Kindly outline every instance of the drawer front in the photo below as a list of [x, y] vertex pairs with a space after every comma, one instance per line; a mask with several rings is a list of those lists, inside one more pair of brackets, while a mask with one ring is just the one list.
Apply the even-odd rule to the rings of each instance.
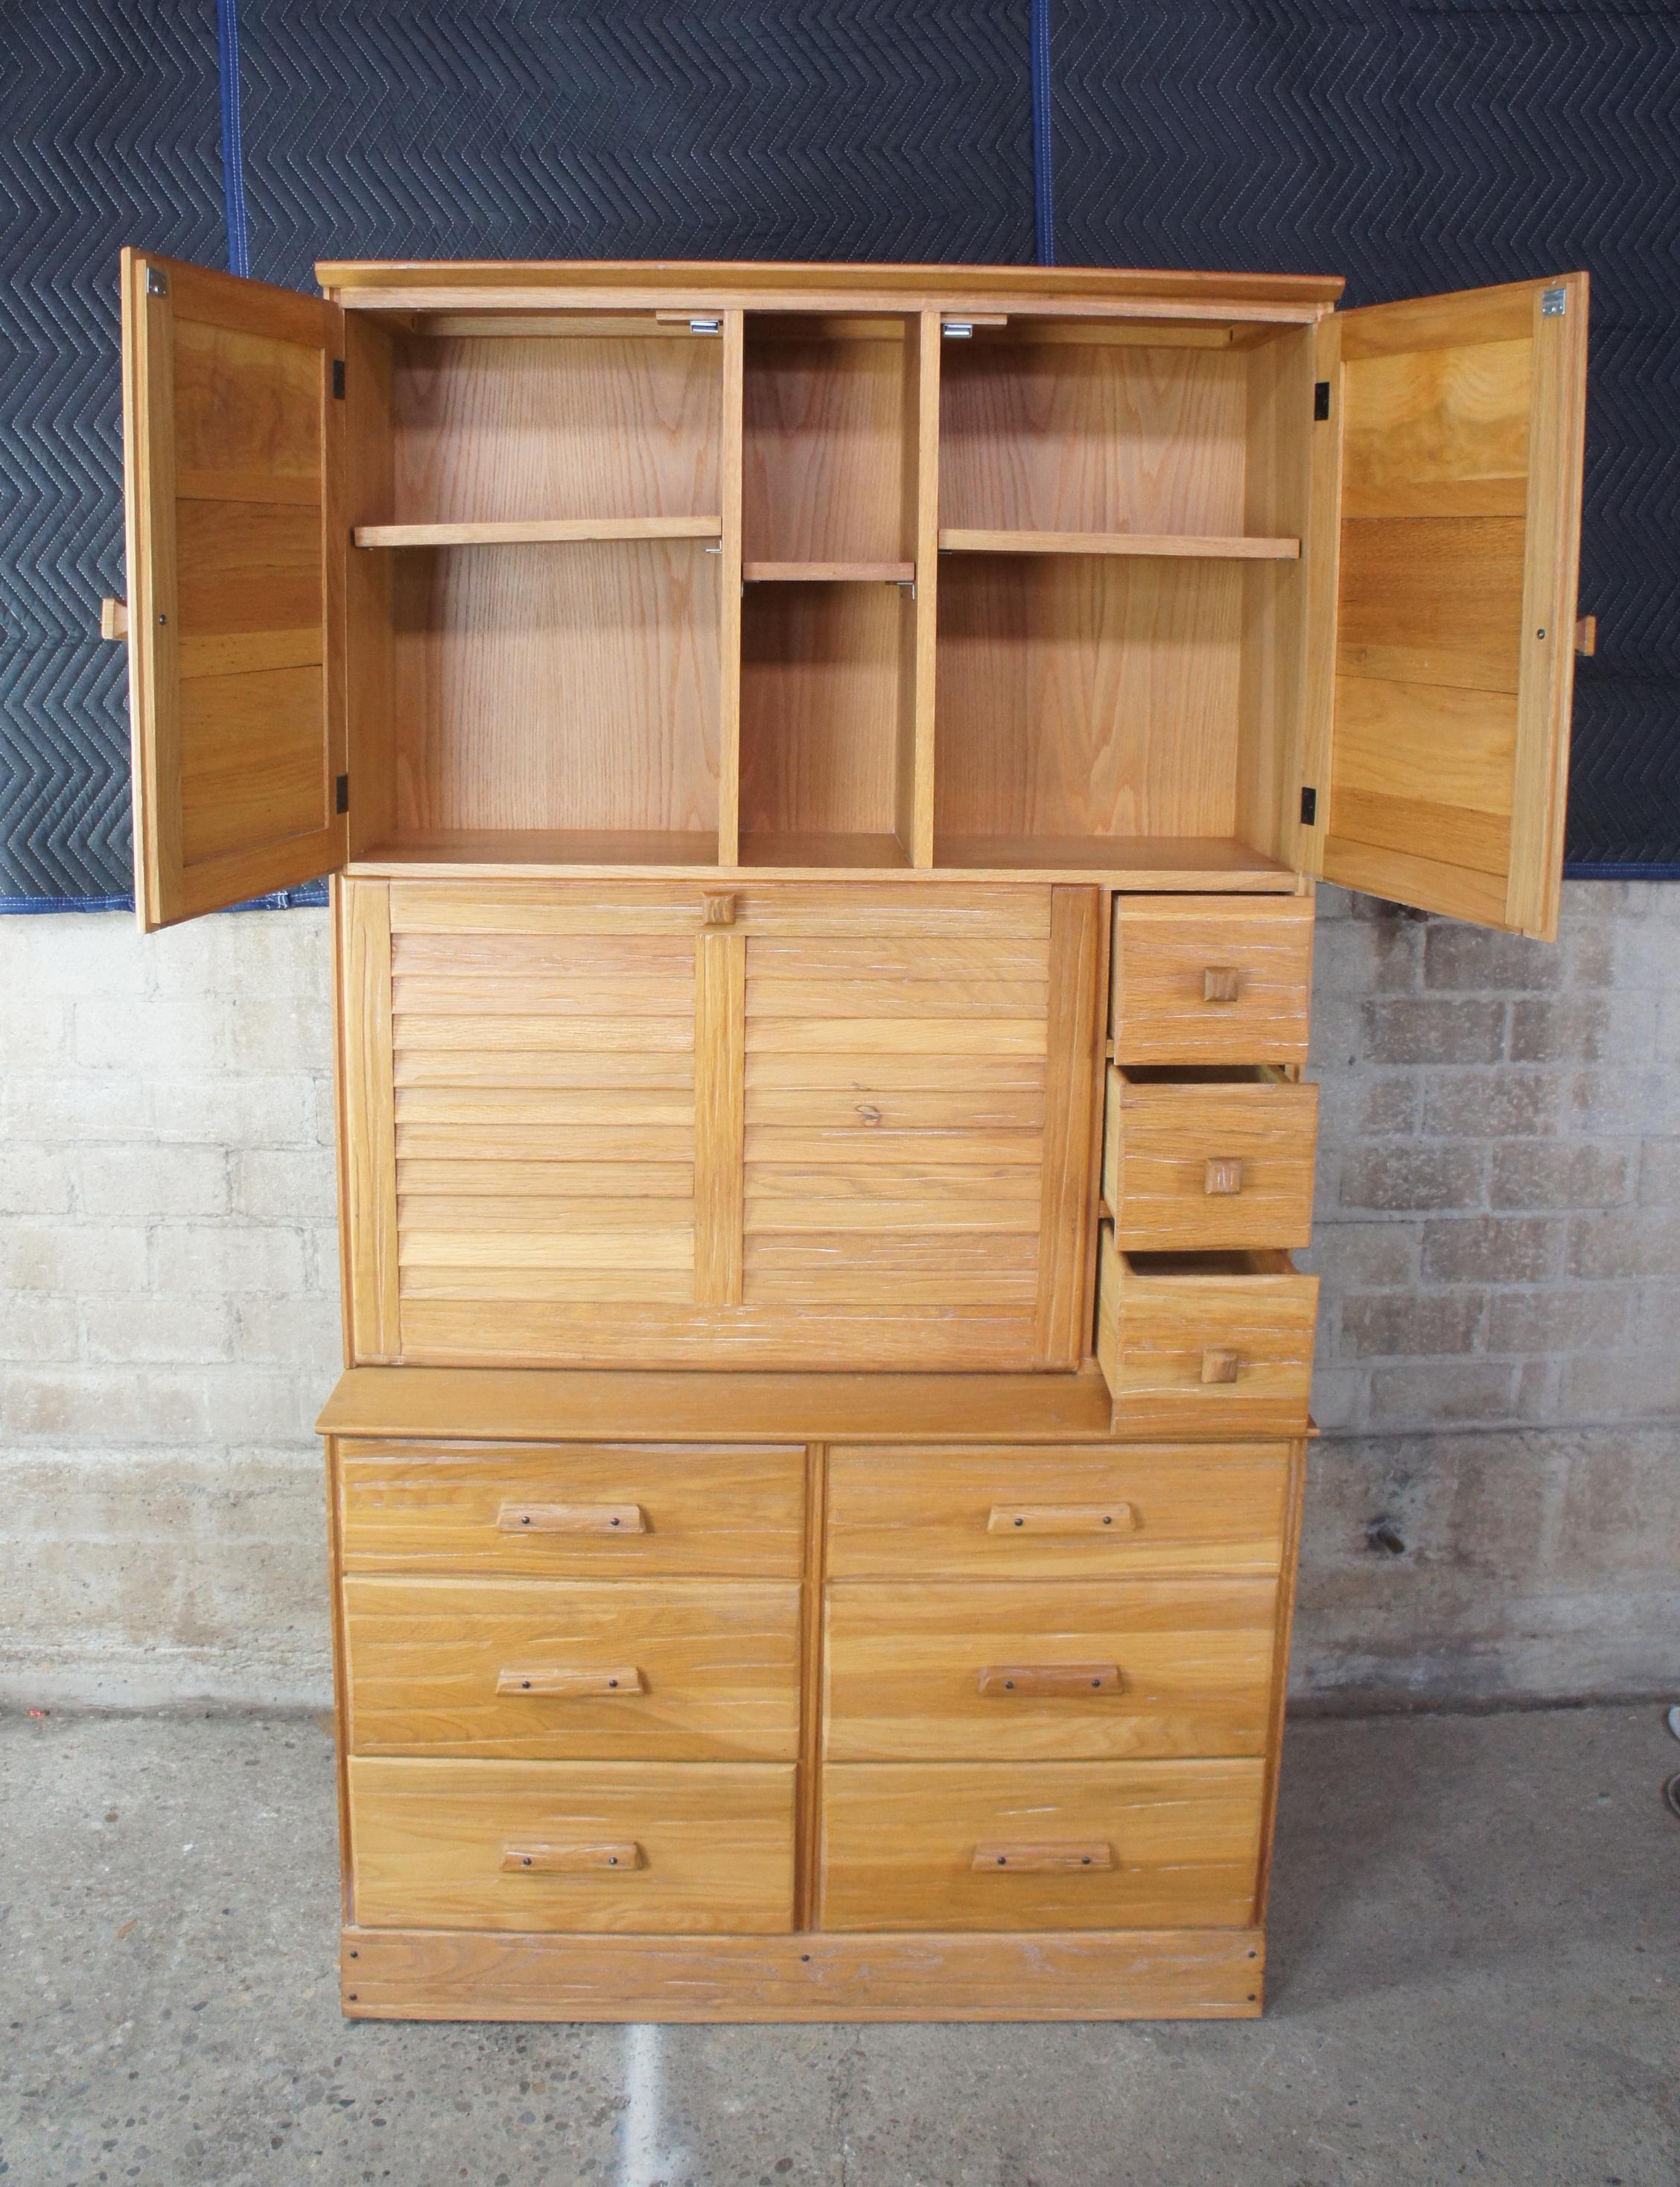
[[1247, 1760], [1016, 1764], [840, 1764], [823, 1772], [823, 1861], [821, 1926], [836, 1930], [996, 1930], [1240, 1926], [1252, 1919], [1261, 1830], [1264, 1764]]
[[791, 1929], [794, 1866], [794, 1768], [780, 1764], [483, 1763], [352, 1757], [348, 1764], [354, 1918], [362, 1926], [542, 1932], [782, 1933]]
[[1140, 1249], [1303, 1247], [1310, 1244], [1318, 1088], [1256, 1073], [1245, 1083], [1132, 1077], [1111, 1065], [1108, 1076], [1103, 1190], [1121, 1246]]
[[339, 1448], [342, 1559], [346, 1571], [410, 1570], [587, 1578], [717, 1575], [767, 1578], [797, 1577], [803, 1555], [804, 1453], [795, 1448], [744, 1449], [620, 1445], [431, 1446], [351, 1440]]
[[1142, 1451], [1104, 1446], [836, 1449], [829, 1459], [827, 1571], [833, 1579], [905, 1576], [999, 1579], [1094, 1578], [1199, 1571], [1271, 1574], [1279, 1568], [1284, 1530], [1289, 1449], [1278, 1444], [1248, 1448], [1190, 1447]]
[[1104, 1225], [1098, 1281], [1098, 1357], [1114, 1398], [1116, 1429], [1141, 1433], [1185, 1431], [1303, 1432], [1307, 1423], [1318, 1279], [1290, 1270], [1286, 1253], [1131, 1254], [1115, 1247], [1110, 1227]]
[[1138, 1757], [1251, 1756], [1266, 1751], [1276, 1583], [1259, 1577], [1195, 1581], [1047, 1583], [843, 1583], [829, 1589], [827, 1604], [825, 1753], [831, 1761], [1104, 1759]]
[[797, 1752], [799, 1691], [798, 1585], [634, 1580], [553, 1582], [350, 1576], [344, 1585], [351, 1751], [478, 1757], [497, 1759], [792, 1760]]
[[1211, 905], [1195, 898], [1121, 898], [1116, 902], [1112, 963], [1112, 1020], [1117, 1061], [1162, 1064], [1300, 1062], [1306, 1057], [1313, 908], [1310, 898], [1282, 898], [1263, 903]]

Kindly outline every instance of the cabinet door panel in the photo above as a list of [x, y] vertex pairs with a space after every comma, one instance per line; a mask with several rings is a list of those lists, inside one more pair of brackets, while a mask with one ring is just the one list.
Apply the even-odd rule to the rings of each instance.
[[125, 420], [131, 703], [134, 734], [136, 897], [147, 930], [322, 874], [342, 863], [346, 834], [335, 780], [345, 769], [340, 633], [345, 542], [337, 514], [342, 405], [333, 399], [331, 363], [340, 351], [339, 310], [323, 301], [131, 251], [124, 254]]
[[1351, 311], [1327, 329], [1340, 437], [1340, 493], [1334, 688], [1329, 734], [1329, 799], [1321, 870], [1334, 881], [1459, 917], [1549, 938], [1556, 930], [1571, 692], [1584, 406], [1587, 277], [1577, 275]]

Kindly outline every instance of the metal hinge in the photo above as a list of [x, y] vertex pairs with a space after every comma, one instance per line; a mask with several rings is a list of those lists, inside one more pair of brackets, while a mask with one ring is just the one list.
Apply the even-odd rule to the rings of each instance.
[[689, 318], [688, 323], [690, 333], [698, 335], [711, 335], [722, 334], [722, 318], [715, 316], [694, 316]]
[[1330, 382], [1326, 379], [1315, 381], [1314, 387], [1313, 415], [1315, 422], [1329, 421], [1330, 415]]
[[332, 393], [334, 399], [344, 400], [346, 392], [346, 366], [344, 359], [335, 358], [332, 362]]
[[335, 812], [340, 815], [347, 814], [349, 808], [350, 777], [347, 773], [337, 774], [335, 780]]
[[1563, 286], [1547, 288], [1542, 292], [1541, 301], [1541, 316], [1545, 317], [1558, 317], [1566, 315], [1567, 291]]
[[149, 295], [164, 296], [169, 294], [167, 273], [158, 268], [149, 267], [147, 271], [146, 290]]
[[1317, 795], [1316, 787], [1303, 787], [1301, 793], [1300, 817], [1302, 826], [1316, 825]]

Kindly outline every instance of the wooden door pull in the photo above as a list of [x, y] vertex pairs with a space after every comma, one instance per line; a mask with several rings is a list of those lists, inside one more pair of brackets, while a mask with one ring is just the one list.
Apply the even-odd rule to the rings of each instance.
[[498, 1674], [496, 1690], [499, 1695], [525, 1693], [551, 1697], [579, 1697], [644, 1692], [647, 1689], [642, 1672], [635, 1666], [600, 1668], [531, 1666], [503, 1667]]
[[1203, 1351], [1201, 1360], [1200, 1380], [1204, 1385], [1233, 1384], [1239, 1380], [1240, 1356], [1236, 1351], [1225, 1348], [1209, 1348]]
[[1239, 1195], [1243, 1191], [1244, 1164], [1239, 1157], [1211, 1157], [1206, 1161], [1205, 1175], [1205, 1191], [1207, 1196], [1229, 1196]]
[[642, 1508], [637, 1504], [562, 1504], [505, 1503], [499, 1508], [497, 1529], [505, 1533], [525, 1532], [602, 1536], [644, 1534], [649, 1531]]
[[500, 1865], [503, 1871], [540, 1873], [570, 1873], [641, 1869], [647, 1866], [642, 1847], [634, 1841], [560, 1845], [525, 1842], [505, 1845]]
[[735, 924], [737, 911], [736, 895], [732, 891], [706, 891], [703, 892], [704, 923], [707, 927], [729, 927]]
[[1080, 1505], [1014, 1505], [992, 1507], [987, 1521], [988, 1533], [1024, 1532], [1042, 1535], [1077, 1535], [1125, 1532], [1136, 1530], [1138, 1521], [1134, 1507], [1124, 1501], [1106, 1504]]
[[1105, 1841], [1048, 1842], [985, 1841], [975, 1845], [971, 1864], [973, 1870], [1054, 1873], [1085, 1869], [1110, 1870], [1115, 1866], [1110, 1846]]
[[1241, 975], [1238, 967], [1209, 967], [1205, 969], [1203, 978], [1203, 999], [1210, 1003], [1225, 1004], [1235, 1002], [1239, 998]]
[[100, 636], [103, 640], [112, 641], [125, 639], [128, 633], [128, 616], [126, 601], [105, 596], [101, 601], [100, 622]]
[[1084, 1663], [987, 1666], [979, 1673], [978, 1689], [980, 1694], [1025, 1697], [1053, 1696], [1074, 1697], [1096, 1692], [1115, 1694], [1121, 1688], [1120, 1667], [1115, 1663], [1087, 1662]]

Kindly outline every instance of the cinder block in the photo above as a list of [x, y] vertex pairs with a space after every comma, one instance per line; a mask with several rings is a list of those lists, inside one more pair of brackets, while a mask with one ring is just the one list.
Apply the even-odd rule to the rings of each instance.
[[1650, 995], [1590, 992], [1519, 1000], [1513, 1004], [1509, 1052], [1514, 1061], [1546, 1063], [1601, 1061], [1610, 1055], [1641, 1062], [1655, 1052], [1656, 1005]]
[[334, 1222], [336, 1212], [336, 1179], [331, 1151], [317, 1147], [295, 1150], [242, 1149], [233, 1155], [233, 1204], [237, 1212], [257, 1219], [311, 1223]]
[[81, 1307], [87, 1357], [93, 1362], [121, 1365], [128, 1363], [195, 1364], [226, 1360], [232, 1354], [232, 1311], [228, 1301], [201, 1295], [160, 1294], [90, 1299]]
[[1366, 1054], [1375, 1063], [1467, 1064], [1498, 1062], [1504, 1055], [1508, 1005], [1501, 999], [1430, 997], [1373, 999], [1363, 1005]]
[[1680, 1202], [1680, 1138], [1667, 1138], [1647, 1141], [1640, 1150], [1638, 1197], [1641, 1202], [1667, 1205]]
[[142, 993], [145, 979], [143, 943], [132, 915], [121, 912], [94, 914], [61, 914], [30, 916], [28, 921], [8, 920], [0, 928], [0, 991], [14, 995], [27, 992], [66, 998], [84, 994]]
[[138, 1226], [111, 1224], [87, 1225], [22, 1221], [0, 1225], [0, 1285], [12, 1290], [64, 1294], [138, 1292], [147, 1288], [146, 1233]]
[[317, 1377], [318, 1389], [324, 1393], [343, 1364], [340, 1326], [335, 1297], [313, 1292], [295, 1297], [243, 1299], [236, 1305], [234, 1347], [238, 1358], [260, 1364], [295, 1367]]
[[3, 1088], [6, 1138], [58, 1143], [101, 1140], [129, 1142], [143, 1131], [147, 1105], [139, 1077], [126, 1071], [80, 1071], [68, 1065], [49, 1077], [27, 1074], [8, 1078]]
[[1410, 1143], [1371, 1146], [1350, 1151], [1343, 1159], [1339, 1192], [1340, 1205], [1345, 1209], [1403, 1212], [1460, 1208], [1481, 1204], [1486, 1159], [1482, 1150], [1452, 1144]]
[[1563, 967], [1559, 952], [1550, 945], [1444, 919], [1430, 922], [1424, 953], [1424, 983], [1428, 989], [1498, 993], [1549, 992], [1561, 985]]
[[1498, 1290], [1492, 1294], [1486, 1339], [1487, 1353], [1550, 1356], [1578, 1350], [1610, 1350], [1621, 1344], [1627, 1336], [1634, 1294], [1631, 1287], [1611, 1285], [1560, 1285], [1554, 1288]]
[[[1567, 1272], [1573, 1278], [1590, 1279], [1673, 1277], [1680, 1267], [1680, 1211], [1672, 1207], [1632, 1208], [1574, 1218], [1570, 1226]], [[1676, 1330], [1677, 1352], [1680, 1352], [1680, 1330]]]
[[1330, 997], [1363, 998], [1376, 992], [1410, 993], [1417, 990], [1423, 959], [1424, 927], [1412, 922], [1343, 919], [1318, 925], [1314, 939], [1313, 977], [1315, 1015]]
[[329, 997], [331, 955], [330, 919], [326, 908], [248, 913], [193, 919], [148, 939], [145, 953], [149, 984], [155, 992], [193, 992], [238, 998], [301, 998], [322, 1003]]
[[159, 1290], [192, 1294], [290, 1294], [303, 1289], [305, 1271], [301, 1235], [298, 1229], [231, 1223], [218, 1227], [200, 1223], [169, 1226], [160, 1229], [155, 1239], [154, 1279]]
[[229, 1005], [222, 998], [191, 994], [162, 994], [135, 997], [126, 995], [78, 998], [74, 1006], [73, 1054], [77, 1065], [95, 1070], [108, 1067], [140, 1072], [212, 1073], [223, 1065], [226, 1055], [226, 1014]]
[[1411, 1286], [1418, 1281], [1422, 1234], [1421, 1223], [1332, 1220], [1317, 1223], [1311, 1252], [1296, 1257], [1301, 1264], [1318, 1272], [1326, 1287], [1352, 1290]]
[[14, 1369], [0, 1377], [0, 1420], [8, 1433], [59, 1438], [72, 1437], [109, 1445], [132, 1439], [154, 1441], [203, 1437], [208, 1424], [203, 1370], [191, 1371], [132, 1368], [93, 1367], [78, 1363], [75, 1365]]
[[1371, 1420], [1387, 1428], [1498, 1421], [1514, 1417], [1515, 1369], [1507, 1363], [1480, 1359], [1431, 1359], [1374, 1369], [1371, 1388]]
[[1347, 1298], [1341, 1310], [1340, 1352], [1352, 1358], [1423, 1357], [1469, 1354], [1476, 1350], [1485, 1320], [1486, 1300], [1481, 1291], [1454, 1291], [1445, 1293], [1364, 1293]]
[[1503, 1144], [1493, 1149], [1489, 1189], [1490, 1206], [1498, 1209], [1548, 1208], [1603, 1209], [1622, 1205], [1627, 1200], [1635, 1153], [1631, 1145], [1612, 1142], [1579, 1142], [1573, 1144], [1547, 1143]]
[[228, 1004], [228, 1055], [235, 1069], [261, 1071], [287, 1071], [301, 1068], [316, 1074], [330, 1071], [332, 1056], [331, 1015], [312, 998], [273, 998], [250, 991]]
[[70, 1155], [59, 1146], [12, 1144], [0, 1146], [0, 1216], [66, 1214], [71, 1206], [71, 1166]]
[[[1570, 1422], [1611, 1424], [1670, 1417], [1680, 1410], [1680, 1346], [1671, 1341], [1654, 1350], [1619, 1349], [1613, 1356], [1592, 1352], [1571, 1358], [1564, 1363], [1560, 1397], [1562, 1414]], [[1672, 1495], [1660, 1507], [1672, 1516]]]
[[1565, 1227], [1562, 1220], [1534, 1217], [1490, 1216], [1430, 1221], [1424, 1227], [1421, 1272], [1425, 1283], [1532, 1284], [1543, 1282], [1558, 1273]]
[[[313, 1143], [317, 1082], [307, 1071], [294, 1071], [278, 1073], [243, 1076], [204, 1075], [190, 1077], [159, 1077], [149, 1084], [149, 1108], [153, 1129], [157, 1138], [236, 1147], [301, 1146]], [[130, 1113], [131, 1129], [138, 1110]]]
[[204, 1393], [209, 1435], [228, 1443], [259, 1442], [285, 1443], [308, 1439], [328, 1391], [317, 1373], [261, 1365], [243, 1360], [233, 1365], [205, 1370]]
[[0, 1056], [6, 1060], [6, 1067], [39, 1070], [60, 1064], [68, 1051], [70, 1020], [69, 1005], [58, 997], [23, 991], [9, 992], [0, 988]]
[[215, 1215], [225, 1212], [228, 1202], [227, 1154], [218, 1147], [160, 1146], [143, 1142], [123, 1148], [105, 1146], [82, 1150], [76, 1159], [81, 1212], [91, 1217], [121, 1215], [166, 1217]]
[[1556, 1074], [1507, 1065], [1444, 1071], [1428, 1074], [1424, 1127], [1431, 1136], [1456, 1138], [1503, 1138], [1546, 1133], [1553, 1130], [1562, 1100], [1562, 1087]]
[[80, 1355], [80, 1337], [76, 1302], [71, 1296], [14, 1291], [0, 1294], [0, 1361], [19, 1363], [71, 1361]]

